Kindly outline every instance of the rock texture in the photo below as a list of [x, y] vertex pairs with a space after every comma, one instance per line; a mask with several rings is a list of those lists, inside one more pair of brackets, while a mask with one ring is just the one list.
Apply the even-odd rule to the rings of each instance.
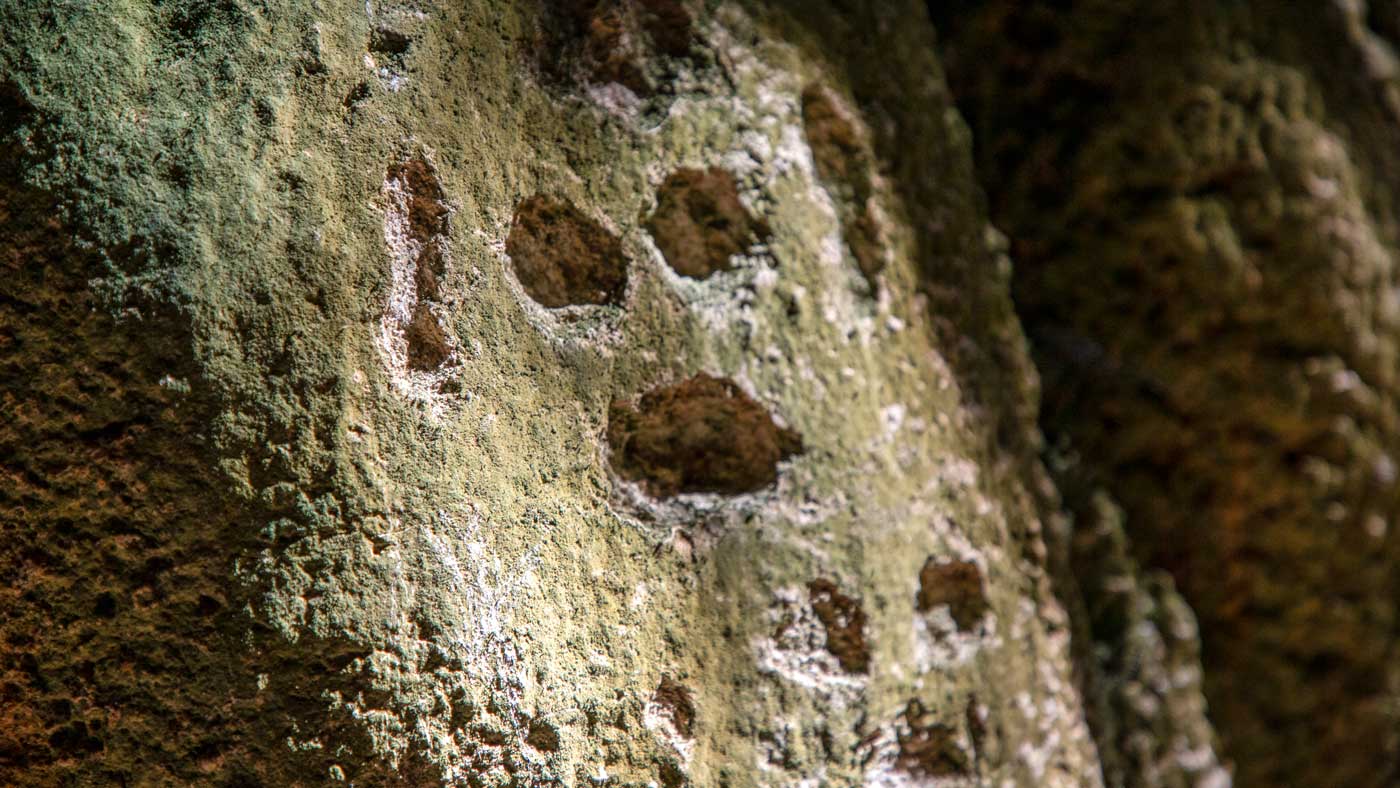
[[1394, 785], [1400, 778], [1400, 740], [1395, 713], [1397, 597], [1397, 456], [1396, 383], [1400, 314], [1396, 264], [1400, 121], [1394, 1], [1311, 3], [1023, 3], [929, 4], [943, 34], [951, 78], [975, 135], [993, 218], [1014, 240], [1015, 297], [1045, 376], [1045, 425], [1064, 459], [1067, 492], [1090, 521], [1097, 485], [1121, 500], [1133, 551], [1142, 563], [1167, 570], [1200, 619], [1209, 707], [1241, 785]]
[[1297, 785], [1394, 782], [1395, 461], [1394, 116], [1394, 4], [1206, 4], [1169, 14], [1153, 3], [622, 0], [318, 3], [15, 0], [0, 8], [0, 517], [0, 783], [18, 785], [1168, 786]]
[[[940, 77], [932, 29], [918, 6], [792, 7], [615, 2], [330, 6], [216, 1], [193, 3], [9, 3], [3, 12], [5, 188], [4, 425], [4, 725], [0, 780], [8, 784], [729, 785], [1096, 784], [1100, 768], [1072, 668], [1068, 621], [1043, 562], [1043, 474], [1034, 457], [1034, 378], [1008, 297], [1008, 266], [980, 207], [965, 130]], [[979, 588], [954, 579], [955, 611], [929, 588], [928, 561], [975, 567]]]

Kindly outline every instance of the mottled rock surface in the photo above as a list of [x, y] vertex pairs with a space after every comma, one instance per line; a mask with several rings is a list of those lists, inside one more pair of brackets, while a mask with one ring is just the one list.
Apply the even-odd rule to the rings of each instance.
[[1400, 181], [1400, 67], [1396, 49], [1400, 7], [1392, 0], [1317, 2], [930, 3], [955, 91], [972, 130], [993, 219], [1012, 239], [1015, 299], [1046, 383], [1043, 423], [1064, 462], [1072, 506], [1092, 523], [1091, 489], [1101, 488], [1122, 503], [1129, 545], [1141, 565], [1166, 570], [1199, 619], [1209, 709], [1242, 786], [1390, 786], [1400, 781], [1397, 632], [1400, 543], [1392, 525], [1399, 514], [1397, 384], [1400, 313], [1396, 188]]
[[[0, 7], [0, 685], [0, 783], [17, 785], [960, 786], [1226, 785], [1200, 682], [1242, 776], [1384, 780], [1394, 589], [1392, 419], [1391, 169], [1387, 12], [1261, 10], [1132, 24], [1129, 11], [970, 3], [593, 0], [407, 4], [15, 0]], [[1039, 379], [1012, 298], [1013, 282], [1049, 383], [1054, 475], [1042, 464]], [[1323, 85], [1313, 44], [1346, 40], [1351, 80]], [[1273, 687], [1312, 681], [1296, 696], [1242, 685], [1252, 674]], [[946, 52], [972, 133], [944, 80]]]

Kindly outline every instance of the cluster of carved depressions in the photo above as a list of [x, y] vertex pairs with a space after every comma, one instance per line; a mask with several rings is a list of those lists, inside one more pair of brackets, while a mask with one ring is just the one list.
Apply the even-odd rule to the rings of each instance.
[[640, 483], [653, 497], [664, 498], [680, 493], [715, 493], [735, 495], [759, 490], [776, 482], [779, 462], [803, 450], [800, 434], [776, 424], [769, 412], [732, 381], [699, 374], [677, 384], [659, 387], [643, 395], [636, 406], [620, 399], [611, 404], [608, 435], [613, 466], [622, 478]]
[[767, 239], [770, 233], [766, 223], [752, 216], [739, 198], [738, 187], [732, 174], [719, 168], [677, 170], [659, 188], [656, 208], [646, 225], [667, 262], [678, 274], [702, 280], [719, 271], [731, 270], [733, 256], [745, 252], [751, 245]]
[[934, 558], [929, 558], [919, 573], [919, 590], [917, 594], [917, 608], [923, 613], [946, 605], [953, 620], [959, 630], [970, 630], [982, 619], [989, 607], [985, 594], [981, 571], [977, 565], [969, 561], [940, 561]]
[[576, 305], [618, 304], [624, 296], [628, 278], [626, 261], [619, 238], [564, 199], [535, 194], [517, 205], [506, 245], [517, 279], [530, 297], [545, 307], [554, 308]]
[[841, 592], [836, 583], [824, 578], [818, 578], [809, 583], [808, 589], [811, 606], [826, 632], [826, 649], [836, 658], [842, 669], [850, 673], [867, 673], [870, 661], [870, 652], [865, 633], [867, 618], [859, 601]]
[[877, 198], [877, 172], [875, 156], [866, 131], [838, 97], [823, 85], [810, 85], [802, 93], [802, 112], [805, 131], [818, 175], [836, 204], [845, 241], [862, 273], [873, 290], [876, 276], [884, 267], [886, 259], [885, 225]]
[[959, 742], [956, 728], [938, 721], [933, 713], [917, 700], [911, 700], [896, 724], [898, 751], [895, 762], [898, 767], [915, 776], [927, 778], [964, 776], [971, 771], [970, 758]]
[[451, 342], [441, 322], [441, 278], [444, 272], [445, 248], [449, 214], [442, 189], [431, 167], [422, 159], [411, 159], [390, 168], [386, 182], [391, 197], [396, 203], [399, 222], [391, 246], [397, 241], [402, 245], [390, 252], [403, 259], [395, 261], [412, 269], [411, 296], [395, 306], [406, 344], [406, 364], [410, 369], [424, 371], [438, 369], [452, 354]]
[[[699, 374], [678, 383], [651, 388], [637, 399], [612, 402], [607, 429], [611, 465], [620, 478], [637, 483], [649, 496], [662, 499], [689, 492], [741, 496], [776, 484], [781, 462], [802, 451], [801, 435], [776, 423], [772, 414], [731, 380]], [[562, 20], [567, 36], [546, 68], [569, 81], [603, 88], [620, 85], [644, 100], [667, 92], [672, 71], [696, 50], [690, 14], [678, 0], [576, 0], [555, 5], [554, 22]], [[619, 236], [563, 198], [538, 193], [517, 203], [504, 248], [524, 294], [547, 309], [591, 305], [620, 306], [628, 293], [629, 267]], [[655, 207], [644, 224], [668, 265], [679, 275], [701, 280], [734, 267], [734, 259], [768, 240], [771, 229], [745, 207], [734, 175], [720, 168], [683, 168], [671, 173], [657, 188]], [[865, 641], [866, 619], [859, 602], [818, 581], [811, 586], [811, 606], [826, 629], [828, 647], [846, 671], [860, 674], [868, 669], [869, 651]], [[662, 677], [647, 706], [662, 728], [687, 741], [695, 736], [696, 710], [690, 689], [670, 676]], [[659, 784], [672, 788], [689, 783], [679, 760], [657, 757]], [[533, 730], [527, 744], [547, 752], [558, 745], [556, 736], [544, 735], [537, 744]]]
[[553, 5], [554, 14], [544, 20], [547, 29], [536, 50], [543, 55], [541, 71], [558, 83], [579, 82], [598, 85], [617, 84], [644, 98], [666, 90], [680, 66], [691, 61], [696, 49], [696, 38], [691, 14], [680, 0], [567, 0]]

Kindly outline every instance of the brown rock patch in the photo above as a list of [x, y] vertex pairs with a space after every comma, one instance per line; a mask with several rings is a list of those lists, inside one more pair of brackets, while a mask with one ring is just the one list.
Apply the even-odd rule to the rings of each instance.
[[837, 203], [844, 238], [864, 277], [874, 288], [874, 278], [885, 265], [885, 226], [875, 198], [876, 161], [866, 131], [853, 114], [833, 92], [823, 86], [814, 84], [807, 87], [801, 96], [804, 128], [819, 176]]
[[852, 673], [866, 673], [871, 658], [865, 636], [866, 616], [859, 601], [842, 593], [833, 581], [822, 578], [810, 582], [808, 587], [812, 609], [825, 628], [827, 637], [826, 648], [838, 661], [843, 669]]
[[776, 482], [778, 462], [802, 450], [800, 434], [776, 425], [768, 412], [731, 381], [700, 374], [678, 384], [658, 388], [644, 395], [637, 407], [621, 401], [612, 403], [608, 433], [614, 467], [623, 478], [641, 482], [652, 496], [667, 497], [682, 492], [748, 493]]
[[410, 368], [425, 371], [435, 369], [443, 364], [452, 354], [447, 336], [439, 321], [426, 302], [420, 301], [414, 311], [411, 320], [405, 328], [405, 337], [407, 341], [407, 363]]
[[921, 777], [943, 777], [965, 775], [969, 773], [971, 766], [969, 757], [957, 740], [955, 728], [938, 722], [931, 713], [917, 700], [911, 700], [897, 726], [899, 753], [896, 758], [896, 766], [913, 775]]
[[567, 201], [536, 194], [518, 204], [506, 247], [517, 277], [530, 297], [544, 306], [552, 308], [584, 304], [617, 304], [624, 294], [627, 281], [626, 261], [618, 238]]
[[917, 596], [918, 610], [925, 612], [941, 605], [947, 605], [954, 621], [960, 630], [972, 629], [988, 610], [988, 604], [984, 591], [981, 571], [976, 564], [968, 561], [941, 561], [929, 557], [919, 574], [920, 587]]
[[690, 690], [669, 677], [663, 677], [652, 698], [652, 702], [666, 713], [677, 733], [687, 738], [692, 738], [695, 712]]
[[766, 224], [752, 217], [741, 201], [733, 174], [721, 169], [712, 168], [707, 170], [681, 169], [669, 176], [658, 191], [658, 204], [647, 225], [669, 265], [680, 274], [699, 279], [707, 278], [716, 272], [733, 268], [729, 259], [770, 234]]
[[660, 92], [674, 75], [677, 62], [691, 54], [696, 42], [692, 16], [680, 0], [571, 0], [557, 4], [550, 23], [553, 28], [536, 48], [544, 72], [557, 80], [569, 82], [571, 78], [599, 84], [617, 83], [643, 98]]
[[412, 370], [429, 371], [439, 367], [451, 357], [451, 342], [435, 311], [430, 307], [441, 298], [441, 278], [444, 272], [444, 257], [450, 212], [440, 182], [429, 164], [421, 159], [411, 159], [390, 167], [386, 180], [403, 191], [406, 198], [407, 232], [414, 245], [416, 257], [414, 264], [415, 305], [409, 323], [403, 327], [407, 344], [407, 364]]

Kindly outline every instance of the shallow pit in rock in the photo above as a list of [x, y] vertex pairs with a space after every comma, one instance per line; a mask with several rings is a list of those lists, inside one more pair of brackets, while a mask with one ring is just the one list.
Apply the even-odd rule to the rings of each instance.
[[696, 68], [699, 64], [692, 56], [697, 45], [694, 19], [683, 0], [559, 0], [548, 5], [550, 12], [543, 17], [543, 33], [532, 50], [542, 73], [552, 81], [577, 86], [579, 82], [598, 85], [617, 84], [644, 98], [666, 90], [682, 68]]
[[444, 365], [452, 356], [452, 340], [441, 319], [442, 280], [445, 272], [450, 213], [443, 188], [432, 166], [422, 158], [412, 158], [391, 166], [386, 175], [385, 188], [390, 200], [386, 237], [397, 266], [406, 267], [411, 278], [411, 292], [398, 294], [394, 299], [406, 302], [405, 313], [397, 312], [390, 318], [402, 333], [407, 368], [419, 371], [432, 371]]
[[959, 630], [968, 630], [975, 626], [987, 611], [989, 606], [985, 595], [981, 570], [974, 562], [960, 560], [942, 561], [930, 557], [921, 570], [919, 576], [920, 587], [917, 595], [917, 607], [923, 613], [945, 604]]
[[826, 649], [837, 659], [843, 670], [852, 673], [865, 673], [869, 669], [870, 651], [865, 635], [867, 617], [859, 600], [842, 593], [834, 582], [823, 577], [809, 582], [808, 589], [813, 610], [827, 632]]
[[857, 117], [833, 91], [821, 84], [811, 84], [802, 92], [802, 112], [804, 129], [818, 175], [837, 204], [844, 238], [863, 276], [874, 288], [876, 276], [885, 266], [887, 246], [886, 227], [876, 196], [876, 159], [869, 141], [869, 134]]
[[653, 695], [651, 702], [659, 711], [667, 717], [671, 725], [678, 734], [686, 738], [692, 738], [695, 710], [690, 691], [687, 687], [666, 675], [661, 680]]
[[616, 400], [610, 410], [608, 436], [613, 466], [621, 477], [640, 483], [654, 497], [669, 497], [679, 493], [711, 492], [732, 495], [755, 491], [776, 482], [779, 462], [803, 450], [799, 433], [777, 425], [768, 411], [731, 381], [701, 374], [676, 384], [660, 387], [644, 394], [636, 405]]
[[970, 759], [959, 742], [956, 728], [938, 721], [933, 713], [917, 700], [911, 700], [896, 725], [899, 750], [895, 765], [914, 776], [927, 778], [954, 777], [968, 774], [971, 770]]
[[625, 292], [627, 281], [627, 267], [620, 240], [599, 223], [565, 200], [544, 195], [534, 195], [518, 203], [506, 244], [506, 250], [518, 279], [528, 295], [543, 306], [553, 308], [575, 305], [619, 304]]
[[703, 280], [718, 272], [732, 269], [732, 256], [744, 253], [751, 245], [767, 238], [770, 231], [765, 223], [751, 215], [740, 199], [737, 184], [732, 174], [720, 168], [678, 170], [669, 176], [659, 189], [656, 209], [648, 220], [647, 227], [667, 262], [678, 274]]

